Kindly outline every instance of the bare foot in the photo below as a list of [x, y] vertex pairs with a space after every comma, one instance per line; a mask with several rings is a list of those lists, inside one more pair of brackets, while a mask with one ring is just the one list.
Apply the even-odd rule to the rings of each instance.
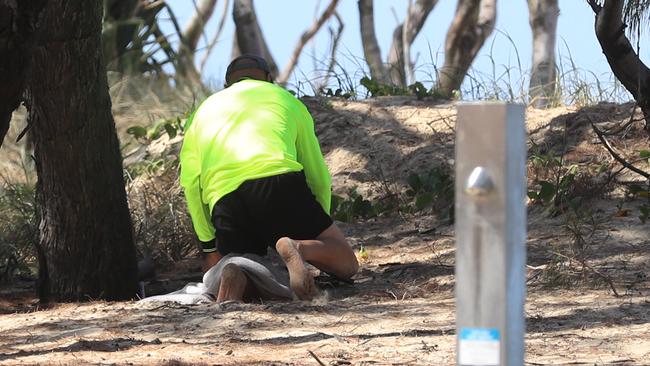
[[284, 261], [289, 272], [290, 282], [290, 287], [299, 299], [304, 300], [309, 300], [313, 298], [315, 291], [315, 286], [313, 277], [306, 267], [303, 259], [297, 249], [297, 243], [291, 239], [286, 237], [278, 240], [276, 244], [276, 249]]
[[246, 275], [233, 263], [229, 263], [223, 268], [217, 301], [219, 303], [230, 300], [239, 302], [243, 301], [243, 297], [247, 283]]

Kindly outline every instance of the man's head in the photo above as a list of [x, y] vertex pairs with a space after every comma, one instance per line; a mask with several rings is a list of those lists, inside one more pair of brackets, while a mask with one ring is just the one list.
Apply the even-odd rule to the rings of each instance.
[[228, 87], [236, 82], [246, 78], [271, 82], [272, 78], [267, 62], [260, 56], [249, 54], [243, 54], [234, 59], [228, 66], [225, 77], [226, 81], [225, 87]]

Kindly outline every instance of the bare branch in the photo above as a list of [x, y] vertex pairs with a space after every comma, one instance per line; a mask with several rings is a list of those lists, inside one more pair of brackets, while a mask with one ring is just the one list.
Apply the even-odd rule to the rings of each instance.
[[285, 85], [297, 63], [302, 50], [306, 44], [319, 31], [322, 26], [333, 14], [338, 4], [339, 0], [332, 0], [328, 6], [317, 20], [313, 23], [311, 27], [302, 34], [286, 66], [276, 80], [280, 85]]
[[[205, 30], [206, 25], [210, 19], [216, 6], [217, 0], [204, 0], [197, 6], [196, 0], [192, 0], [194, 4], [195, 12], [187, 23], [183, 32], [183, 38], [185, 42], [184, 46], [187, 48], [186, 52], [193, 53], [195, 52], [201, 35]], [[207, 43], [207, 36], [206, 41]]]
[[604, 135], [604, 132], [597, 128], [593, 120], [588, 116], [587, 117], [590, 121], [592, 128], [601, 142], [605, 147], [613, 158], [626, 168], [646, 178], [646, 179], [650, 179], [650, 173], [645, 172], [629, 163], [616, 152]]
[[208, 44], [206, 51], [201, 59], [199, 71], [202, 74], [208, 59], [210, 55], [218, 41], [223, 29], [227, 15], [227, 11], [229, 6], [230, 0], [225, 0], [222, 15], [220, 19], [214, 36]]
[[344, 29], [344, 24], [339, 14], [335, 11], [333, 15], [336, 19], [339, 25], [336, 31], [329, 29], [332, 36], [332, 43], [330, 55], [329, 64], [327, 69], [323, 80], [320, 85], [319, 89], [327, 85], [330, 77], [333, 73], [334, 68], [336, 64], [336, 53], [342, 33]]
[[413, 5], [409, 0], [409, 5], [406, 17], [403, 23], [399, 24], [394, 31], [393, 35], [393, 39], [388, 57], [388, 61], [390, 72], [390, 76], [392, 83], [396, 85], [405, 86], [409, 82], [414, 81], [413, 68], [410, 53], [410, 47], [422, 28], [428, 16], [439, 0], [416, 0]]

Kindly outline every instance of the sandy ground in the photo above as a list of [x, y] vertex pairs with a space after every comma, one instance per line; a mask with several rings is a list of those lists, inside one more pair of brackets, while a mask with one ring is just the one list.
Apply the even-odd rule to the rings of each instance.
[[[430, 209], [414, 213], [388, 212], [377, 217], [340, 224], [355, 249], [365, 246], [368, 254], [353, 285], [321, 283], [321, 294], [314, 301], [289, 303], [185, 305], [92, 302], [54, 305], [45, 309], [37, 308], [27, 289], [16, 287], [0, 291], [0, 364], [205, 365], [446, 365], [455, 364], [454, 283], [454, 228]], [[593, 197], [585, 204], [593, 211], [589, 219], [573, 222], [568, 214], [548, 215], [540, 205], [529, 205], [526, 365], [650, 365], [650, 224], [644, 224], [637, 218], [640, 201], [627, 199], [619, 192], [614, 191]], [[377, 200], [403, 193], [407, 174], [453, 163], [455, 108], [407, 98], [381, 98], [359, 102], [325, 99], [305, 101], [312, 112], [337, 193], [344, 194], [353, 187], [366, 198]], [[589, 172], [598, 164], [612, 161], [589, 129], [589, 118], [602, 126], [626, 121], [631, 107], [605, 104], [586, 108], [560, 108], [543, 111], [528, 110], [527, 122], [531, 149], [562, 150], [567, 163], [575, 163]], [[199, 276], [197, 262], [189, 260], [182, 270], [161, 275], [146, 287], [151, 294], [169, 289]], [[648, 145], [648, 137], [638, 131], [617, 142], [632, 152]], [[576, 232], [584, 239], [581, 264], [570, 254], [576, 244]], [[637, 179], [632, 175], [622, 174], [614, 178], [623, 182]]]

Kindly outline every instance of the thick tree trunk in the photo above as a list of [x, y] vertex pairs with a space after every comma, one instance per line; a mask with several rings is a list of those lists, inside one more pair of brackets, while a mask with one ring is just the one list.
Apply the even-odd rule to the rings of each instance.
[[253, 4], [253, 0], [235, 0], [233, 6], [233, 18], [236, 26], [235, 35], [235, 41], [233, 47], [233, 52], [232, 57], [234, 58], [242, 54], [254, 54], [265, 58], [274, 77], [278, 77], [278, 68], [266, 43], [261, 29], [257, 20]]
[[41, 268], [39, 290], [42, 300], [72, 301], [102, 298], [112, 300], [133, 298], [137, 289], [135, 252], [132, 229], [126, 199], [118, 141], [112, 116], [105, 69], [101, 55], [102, 2], [98, 0], [50, 0], [46, 9], [42, 34], [33, 52], [31, 76], [29, 80], [30, 123], [34, 137], [38, 179], [37, 200], [41, 218], [40, 239]]
[[414, 4], [409, 6], [406, 17], [403, 23], [397, 26], [394, 30], [392, 44], [389, 53], [388, 60], [391, 82], [395, 85], [404, 87], [409, 83], [414, 82], [413, 66], [410, 53], [410, 47], [422, 28], [428, 16], [439, 0], [416, 0]]
[[596, 15], [595, 24], [595, 32], [604, 54], [615, 76], [632, 95], [643, 112], [646, 123], [646, 130], [650, 131], [650, 69], [641, 61], [624, 32], [623, 13], [624, 0], [605, 0], [602, 7], [593, 0], [588, 1]]
[[13, 112], [20, 104], [28, 70], [35, 37], [40, 23], [41, 16], [47, 0], [31, 1], [0, 0], [0, 136], [0, 147], [8, 130]]
[[450, 97], [455, 90], [459, 90], [465, 76], [478, 52], [487, 38], [493, 31], [496, 20], [496, 0], [459, 0], [453, 21], [448, 31], [445, 46], [445, 60], [439, 76], [437, 88], [441, 94]]
[[374, 13], [373, 0], [358, 0], [358, 6], [360, 18], [360, 29], [365, 59], [370, 71], [371, 77], [375, 80], [382, 84], [389, 84], [388, 70], [382, 62], [381, 53], [376, 37], [374, 23]]
[[529, 88], [529, 93], [533, 106], [537, 108], [546, 108], [551, 104], [554, 98], [556, 89], [556, 72], [555, 53], [557, 22], [559, 14], [558, 0], [528, 0], [529, 14], [530, 23], [533, 35], [533, 51], [531, 76]]

